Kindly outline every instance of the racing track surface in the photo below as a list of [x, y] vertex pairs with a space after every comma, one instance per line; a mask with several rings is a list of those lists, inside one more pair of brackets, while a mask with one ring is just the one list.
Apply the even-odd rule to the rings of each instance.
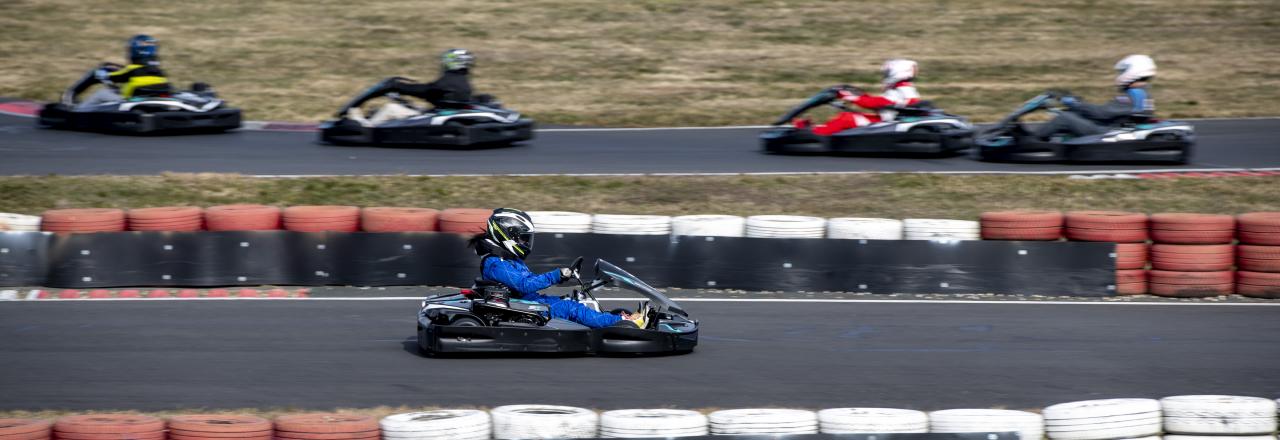
[[451, 406], [553, 403], [599, 408], [792, 406], [797, 407], [877, 406], [931, 409], [974, 407], [1034, 408], [1072, 400], [1112, 397], [1158, 397], [1180, 394], [1234, 394], [1280, 397], [1280, 329], [1279, 308], [1264, 306], [875, 303], [685, 303], [690, 312], [702, 321], [701, 346], [691, 355], [659, 358], [537, 358], [431, 359], [411, 353], [416, 300], [356, 301], [215, 301], [13, 302], [0, 305], [0, 409], [160, 409], [176, 407], [234, 408], [288, 406], [318, 409], [402, 404]]
[[[512, 148], [464, 151], [327, 146], [316, 143], [317, 133], [241, 131], [218, 135], [130, 137], [36, 129], [31, 118], [0, 116], [0, 174], [153, 174], [161, 172], [228, 172], [263, 175], [366, 174], [516, 174], [832, 172], [863, 171], [1028, 171], [1170, 169], [1170, 165], [1028, 165], [983, 163], [960, 157], [942, 159], [910, 158], [805, 156], [778, 156], [761, 154], [756, 136], [760, 129], [662, 129], [631, 131], [600, 131], [540, 132], [532, 142]], [[1257, 168], [1280, 167], [1280, 119], [1194, 121], [1199, 140], [1193, 163], [1181, 168]]]

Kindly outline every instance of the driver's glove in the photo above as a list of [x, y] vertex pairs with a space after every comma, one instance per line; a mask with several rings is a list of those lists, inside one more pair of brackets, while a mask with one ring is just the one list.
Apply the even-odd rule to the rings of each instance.
[[1080, 104], [1080, 100], [1074, 96], [1066, 96], [1061, 98], [1060, 102], [1065, 106], [1069, 108], [1073, 108]]
[[104, 69], [97, 69], [94, 73], [94, 77], [99, 81], [105, 83], [110, 83], [110, 77], [111, 71]]
[[572, 268], [565, 267], [559, 269], [561, 278], [560, 281], [562, 283], [566, 281], [578, 277], [578, 271]]

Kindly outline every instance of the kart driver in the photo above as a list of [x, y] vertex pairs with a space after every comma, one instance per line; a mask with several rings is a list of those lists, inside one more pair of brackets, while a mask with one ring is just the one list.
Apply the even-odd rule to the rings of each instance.
[[[885, 62], [881, 67], [883, 91], [881, 96], [869, 95], [857, 89], [842, 89], [837, 91], [841, 99], [863, 108], [876, 111], [876, 113], [842, 112], [828, 122], [812, 127], [812, 133], [819, 135], [831, 135], [841, 131], [878, 122], [895, 120], [898, 108], [912, 105], [920, 101], [920, 95], [912, 83], [918, 72], [918, 66], [915, 61], [903, 59], [892, 59]], [[799, 119], [794, 122], [796, 128], [808, 128], [812, 123], [807, 119]]]
[[1118, 73], [1115, 82], [1120, 94], [1107, 104], [1089, 104], [1073, 96], [1065, 96], [1059, 100], [1069, 111], [1059, 113], [1055, 118], [1038, 128], [1034, 134], [1041, 139], [1048, 140], [1054, 136], [1065, 134], [1075, 137], [1103, 133], [1112, 127], [1126, 122], [1149, 119], [1154, 115], [1154, 102], [1149, 93], [1149, 85], [1156, 75], [1156, 66], [1152, 58], [1146, 55], [1135, 54], [1125, 57], [1114, 66]]
[[[157, 40], [149, 35], [139, 34], [130, 38], [127, 44], [129, 64], [119, 69], [112, 66], [104, 66], [95, 71], [94, 76], [107, 87], [101, 88], [79, 105], [86, 107], [124, 100], [139, 96], [155, 96], [171, 93], [171, 88], [169, 82], [159, 67]], [[88, 88], [93, 83], [85, 83], [82, 88]], [[77, 94], [84, 90], [75, 90]]]
[[[469, 79], [469, 72], [475, 63], [475, 56], [467, 49], [450, 49], [441, 54], [441, 75], [435, 81], [428, 83], [419, 83], [397, 80], [385, 84], [384, 94], [393, 93], [416, 97], [426, 101], [436, 108], [453, 108], [472, 101], [472, 89]], [[419, 115], [421, 112], [395, 102], [390, 102], [383, 106], [370, 117], [369, 121], [375, 124], [392, 120], [403, 119]], [[361, 100], [350, 106], [357, 108], [367, 100]], [[372, 99], [377, 96], [371, 96], [367, 99]]]
[[517, 209], [499, 208], [489, 217], [486, 231], [473, 239], [477, 254], [482, 257], [482, 278], [487, 281], [498, 282], [510, 289], [513, 297], [549, 305], [551, 318], [566, 319], [593, 328], [599, 328], [611, 326], [645, 327], [648, 310], [642, 310], [636, 313], [620, 315], [598, 312], [578, 302], [539, 294], [538, 291], [574, 278], [578, 275], [574, 268], [563, 268], [540, 274], [533, 273], [523, 260], [531, 252], [534, 236], [534, 226], [529, 215]]

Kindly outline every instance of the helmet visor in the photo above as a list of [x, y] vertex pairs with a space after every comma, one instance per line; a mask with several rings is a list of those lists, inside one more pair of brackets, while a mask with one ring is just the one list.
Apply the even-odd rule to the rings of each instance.
[[534, 239], [534, 232], [525, 232], [516, 235], [515, 239], [518, 244], [526, 248], [532, 248], [533, 243]]

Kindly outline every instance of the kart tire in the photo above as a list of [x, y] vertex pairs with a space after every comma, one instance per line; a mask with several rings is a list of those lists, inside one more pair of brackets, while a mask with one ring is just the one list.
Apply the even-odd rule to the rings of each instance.
[[464, 327], [483, 327], [484, 325], [479, 320], [472, 317], [466, 316], [457, 316], [451, 321], [449, 325], [453, 326]]
[[1139, 243], [1147, 241], [1148, 237], [1147, 229], [1092, 229], [1072, 227], [1065, 228], [1065, 235], [1069, 240], [1078, 241], [1110, 242], [1123, 243]]

